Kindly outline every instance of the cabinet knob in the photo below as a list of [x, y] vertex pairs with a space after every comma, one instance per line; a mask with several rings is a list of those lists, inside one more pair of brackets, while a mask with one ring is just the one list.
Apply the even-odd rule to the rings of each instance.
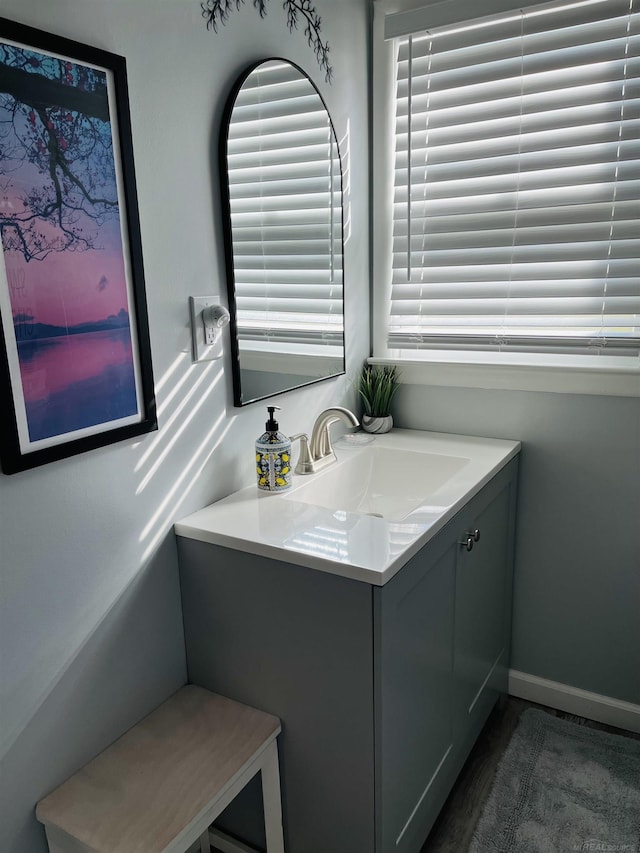
[[480, 539], [480, 530], [476, 528], [472, 531], [468, 531], [468, 532], [464, 534], [464, 539], [457, 542], [468, 551], [471, 551], [473, 548], [474, 542], [477, 543]]
[[472, 551], [474, 543], [474, 538], [472, 534], [466, 534], [466, 538], [458, 542], [458, 544], [465, 548], [468, 552]]

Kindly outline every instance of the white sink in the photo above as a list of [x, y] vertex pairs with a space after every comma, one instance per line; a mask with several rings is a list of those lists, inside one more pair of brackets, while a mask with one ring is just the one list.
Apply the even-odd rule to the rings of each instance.
[[284, 493], [267, 494], [252, 484], [177, 522], [175, 531], [181, 536], [344, 576], [382, 586], [480, 490], [521, 448], [518, 442], [503, 440], [396, 429], [367, 443], [338, 441], [334, 445], [338, 461], [315, 475], [294, 475], [292, 488]]
[[365, 452], [358, 452], [320, 473], [296, 478], [296, 488], [285, 498], [324, 508], [380, 517], [392, 521], [400, 521], [421, 505], [437, 503], [437, 492], [470, 462], [468, 458], [401, 449], [373, 446]]

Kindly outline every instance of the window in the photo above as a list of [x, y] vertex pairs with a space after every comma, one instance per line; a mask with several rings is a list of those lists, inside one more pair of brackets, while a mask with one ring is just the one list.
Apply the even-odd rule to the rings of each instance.
[[406, 357], [430, 350], [536, 353], [540, 361], [559, 355], [621, 355], [637, 366], [640, 347], [640, 17], [637, 0], [601, 0], [533, 6], [466, 22], [456, 1], [386, 17], [385, 28], [392, 45], [393, 87], [393, 172], [391, 244], [375, 250], [377, 280], [391, 278], [385, 302], [387, 349]]

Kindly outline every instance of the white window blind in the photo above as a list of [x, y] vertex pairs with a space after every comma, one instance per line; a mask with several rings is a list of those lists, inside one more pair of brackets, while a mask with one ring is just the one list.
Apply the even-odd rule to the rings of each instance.
[[391, 349], [473, 349], [637, 355], [640, 350], [640, 22], [637, 0], [593, 0], [580, 3], [556, 3], [397, 39], [392, 278], [388, 344]]
[[289, 63], [274, 61], [262, 64], [250, 74], [237, 95], [229, 126], [227, 152], [238, 340], [289, 343], [296, 352], [305, 344], [343, 344], [342, 179], [337, 143], [327, 110], [313, 84]]

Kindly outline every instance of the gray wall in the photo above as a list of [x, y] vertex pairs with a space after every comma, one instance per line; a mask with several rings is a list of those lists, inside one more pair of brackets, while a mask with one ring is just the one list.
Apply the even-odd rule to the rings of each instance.
[[[33, 816], [34, 804], [45, 794], [186, 681], [176, 550], [171, 527], [175, 519], [253, 481], [253, 442], [265, 425], [263, 405], [233, 409], [228, 348], [222, 361], [192, 366], [188, 333], [188, 296], [226, 292], [217, 168], [217, 135], [223, 104], [233, 80], [250, 62], [272, 55], [288, 57], [309, 72], [329, 106], [343, 152], [347, 190], [345, 265], [348, 373], [354, 374], [368, 350], [368, 229], [367, 0], [315, 0], [331, 50], [336, 82], [328, 87], [301, 30], [289, 35], [281, 3], [270, 3], [265, 21], [248, 2], [217, 35], [206, 30], [198, 0], [55, 0], [0, 0], [0, 15], [124, 55], [127, 60], [150, 326], [160, 423], [159, 432], [9, 477], [0, 474], [0, 762], [0, 852], [5, 853], [45, 853], [44, 832]], [[329, 404], [354, 402], [348, 377], [281, 396], [280, 424], [289, 433], [308, 430], [316, 413]]]
[[512, 667], [523, 672], [626, 701], [640, 703], [640, 450], [640, 399], [406, 385], [397, 394], [394, 417], [398, 426], [456, 433], [517, 439], [523, 442], [519, 491], [514, 602]]

